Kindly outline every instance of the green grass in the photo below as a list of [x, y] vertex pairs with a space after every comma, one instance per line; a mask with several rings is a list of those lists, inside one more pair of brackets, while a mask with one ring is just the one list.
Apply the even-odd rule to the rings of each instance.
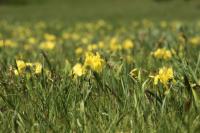
[[[26, 132], [39, 132], [43, 133], [50, 132], [80, 132], [93, 133], [98, 132], [102, 133], [135, 132], [161, 132], [165, 133], [185, 132], [198, 133], [200, 129], [200, 75], [200, 27], [198, 19], [198, 0], [185, 3], [179, 1], [156, 3], [149, 0], [144, 0], [145, 4], [138, 0], [133, 1], [125, 0], [123, 3], [118, 0], [114, 2], [105, 0], [104, 2], [96, 1], [62, 2], [58, 3], [50, 2], [48, 4], [19, 6], [0, 6], [0, 132], [17, 132], [21, 133]], [[75, 78], [72, 72], [73, 66], [77, 63], [84, 64], [85, 58], [85, 53], [94, 45], [93, 53], [99, 52], [101, 57], [104, 61], [104, 66], [102, 72], [98, 73], [88, 68], [86, 73], [80, 77]], [[173, 68], [174, 76], [173, 80], [167, 81], [168, 93], [166, 87], [160, 81], [158, 85], [154, 85], [152, 75], [156, 75], [163, 66], [169, 67]], [[15, 75], [14, 70], [21, 71], [15, 60], [22, 60], [26, 62], [38, 62], [42, 64], [42, 72], [39, 74], [34, 74], [34, 67], [28, 66], [23, 70], [24, 73], [20, 75]], [[151, 54], [158, 48], [164, 48], [174, 52], [170, 60], [158, 59]], [[42, 42], [46, 42], [45, 35], [47, 33], [54, 35], [56, 39], [53, 41], [55, 48], [51, 50], [45, 50], [40, 47]], [[123, 48], [123, 41], [130, 38], [134, 43], [134, 47], [127, 49]], [[113, 50], [111, 46], [111, 41], [114, 36], [117, 40], [118, 51]], [[192, 45], [191, 38], [198, 37], [196, 46]], [[76, 48], [84, 49], [80, 56], [76, 54]], [[133, 68], [137, 68], [135, 75], [131, 77], [130, 72]], [[162, 27], [160, 20], [166, 20], [167, 25]], [[99, 42], [103, 42], [104, 48], [98, 47]], [[34, 38], [37, 42], [31, 43], [29, 38]], [[6, 40], [12, 40], [11, 46], [7, 44]], [[150, 19], [154, 21], [140, 21], [144, 19]], [[104, 18], [107, 21], [96, 21]], [[68, 38], [64, 37], [65, 32]], [[180, 23], [175, 21], [180, 19]], [[88, 42], [84, 42], [85, 38]]]
[[43, 3], [41, 4], [34, 4], [23, 6], [1, 6], [0, 11], [0, 18], [4, 19], [4, 18], [20, 20], [34, 20], [41, 19], [52, 20], [59, 19], [67, 21], [86, 20], [92, 20], [101, 18], [106, 19], [118, 21], [124, 20], [141, 19], [145, 18], [157, 20], [162, 19], [170, 20], [174, 19], [189, 20], [199, 19], [199, 7], [200, 3], [196, 0], [189, 2], [184, 2], [181, 0], [177, 0], [170, 2], [161, 2], [157, 3], [152, 0], [141, 0], [143, 1], [137, 0], [128, 0], [122, 1], [118, 0], [114, 1], [110, 0], [106, 1], [96, 1], [86, 0], [88, 1], [66, 2], [62, 2], [57, 3], [53, 2], [49, 2], [48, 4]]
[[[93, 22], [88, 28], [88, 23], [78, 23], [75, 25], [67, 26], [61, 22], [54, 23], [50, 22], [46, 23], [47, 28], [38, 28], [38, 24], [33, 22], [24, 23], [14, 22], [5, 23], [1, 21], [1, 33], [4, 39], [11, 39], [17, 43], [17, 47], [0, 47], [0, 53], [1, 62], [0, 67], [0, 128], [2, 132], [121, 132], [198, 132], [200, 127], [199, 118], [199, 101], [195, 94], [199, 90], [199, 86], [193, 87], [192, 84], [198, 84], [200, 70], [199, 63], [200, 59], [199, 52], [199, 45], [195, 47], [188, 42], [185, 44], [180, 43], [178, 37], [181, 30], [189, 38], [199, 34], [198, 23], [188, 23], [183, 25], [182, 28], [172, 29], [169, 27], [162, 29], [157, 22], [153, 27], [140, 26], [124, 23], [118, 24], [108, 23], [96, 29], [97, 23]], [[75, 33], [85, 38], [88, 34], [92, 35], [91, 43], [108, 40], [114, 36], [119, 35], [119, 41], [127, 38], [134, 39], [135, 46], [133, 49], [111, 52], [108, 43], [105, 48], [96, 50], [106, 62], [102, 72], [98, 74], [89, 70], [86, 75], [74, 79], [71, 74], [72, 66], [78, 62], [84, 63], [84, 55], [78, 57], [75, 53], [75, 49], [79, 47], [86, 49], [90, 43], [84, 44], [78, 39], [63, 39], [62, 36], [63, 31], [71, 34]], [[173, 66], [175, 83], [171, 83], [168, 95], [164, 93], [165, 88], [161, 83], [157, 86], [153, 85], [153, 81], [148, 75], [154, 75], [158, 72], [159, 68], [165, 66]], [[41, 62], [43, 67], [43, 71], [40, 75], [35, 75], [30, 68], [25, 69], [25, 74], [18, 76], [14, 75], [13, 69], [17, 69], [15, 60], [21, 59], [27, 62]], [[170, 60], [156, 59], [150, 53], [159, 47], [172, 48], [177, 52]], [[44, 41], [44, 33], [50, 33], [56, 35], [56, 49], [42, 52], [39, 48], [40, 43]], [[139, 73], [132, 77], [128, 74], [133, 68], [137, 68]], [[37, 41], [34, 45], [28, 43], [29, 37], [35, 37]], [[161, 46], [157, 43], [160, 38], [160, 34], [166, 37], [164, 42], [159, 41]], [[132, 56], [131, 62], [127, 63], [125, 56]], [[30, 45], [30, 49], [26, 49], [27, 44]], [[70, 63], [65, 63], [66, 58]], [[180, 49], [183, 45], [184, 49]], [[28, 30], [32, 32], [25, 32]]]

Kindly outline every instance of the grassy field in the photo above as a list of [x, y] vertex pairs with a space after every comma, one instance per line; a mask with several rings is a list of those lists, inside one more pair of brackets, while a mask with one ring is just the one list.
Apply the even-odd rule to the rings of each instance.
[[188, 133], [198, 133], [200, 130], [200, 93], [200, 23], [198, 16], [198, 1], [185, 2], [177, 1], [156, 3], [151, 1], [145, 0], [143, 4], [138, 0], [132, 1], [126, 0], [122, 3], [120, 0], [114, 1], [92, 1], [66, 2], [60, 1], [60, 3], [49, 2], [48, 4], [36, 4], [21, 6], [0, 6], [0, 132], [4, 133], [11, 132], [21, 133], [25, 132], [40, 133], [69, 132], [74, 133], [79, 132], [94, 133], [98, 132], [103, 133], [107, 133], [111, 132], [116, 133], [152, 132], [174, 133], [179, 132]]
[[174, 0], [171, 2], [155, 2], [152, 0], [122, 0], [124, 1], [118, 0], [101, 0], [103, 1], [95, 0], [89, 0], [83, 1], [79, 0], [72, 2], [65, 2], [61, 0], [59, 3], [50, 2], [47, 4], [38, 4], [22, 6], [0, 6], [0, 18], [4, 19], [5, 18], [9, 19], [24, 20], [36, 20], [40, 19], [44, 20], [52, 20], [59, 19], [67, 21], [93, 20], [101, 18], [101, 19], [105, 19], [119, 21], [126, 20], [124, 21], [135, 19], [142, 19], [144, 18], [149, 19], [158, 20], [162, 19], [167, 20], [179, 19], [184, 20], [194, 20], [198, 19], [200, 10], [200, 2], [197, 0], [191, 0], [191, 2], [183, 2], [183, 0]]

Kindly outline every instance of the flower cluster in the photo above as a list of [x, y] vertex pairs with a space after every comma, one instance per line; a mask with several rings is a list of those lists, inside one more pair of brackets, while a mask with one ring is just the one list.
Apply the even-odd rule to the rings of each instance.
[[160, 48], [155, 51], [151, 53], [155, 58], [168, 60], [168, 59], [172, 58], [172, 52], [169, 50], [167, 50], [163, 48]]
[[33, 72], [35, 74], [40, 74], [42, 70], [42, 64], [38, 62], [31, 63], [29, 62], [25, 62], [22, 60], [16, 60], [17, 69], [14, 70], [15, 75], [22, 75], [26, 73], [28, 71]]
[[79, 63], [78, 63], [74, 66], [72, 72], [73, 70], [73, 74], [75, 74], [77, 76], [81, 76], [85, 74], [87, 69], [88, 68], [98, 73], [102, 72], [102, 70], [104, 66], [105, 62], [104, 59], [102, 59], [99, 53], [94, 54], [90, 52], [88, 52], [87, 54], [86, 52], [85, 58], [84, 65], [83, 65]]
[[169, 81], [174, 79], [173, 69], [171, 67], [167, 68], [169, 67], [163, 67], [159, 69], [159, 73], [155, 76], [154, 77], [154, 85], [157, 85], [160, 80], [160, 84], [161, 82], [167, 89], [168, 87], [168, 85]]

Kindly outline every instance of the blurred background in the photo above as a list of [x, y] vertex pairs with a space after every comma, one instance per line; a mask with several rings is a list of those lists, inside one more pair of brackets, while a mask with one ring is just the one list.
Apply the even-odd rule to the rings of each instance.
[[200, 13], [200, 0], [0, 0], [0, 19], [5, 19], [30, 20], [39, 20], [37, 19], [47, 20], [58, 19], [70, 21], [78, 20], [82, 19], [83, 20], [104, 19], [119, 20], [147, 19], [164, 20], [178, 19], [191, 21], [189, 20], [199, 19]]

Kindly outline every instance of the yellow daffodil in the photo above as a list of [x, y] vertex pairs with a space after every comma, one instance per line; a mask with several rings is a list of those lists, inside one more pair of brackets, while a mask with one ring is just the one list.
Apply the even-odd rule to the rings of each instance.
[[9, 47], [13, 48], [17, 46], [17, 43], [14, 41], [8, 39], [6, 40], [0, 40], [0, 47]]
[[97, 49], [98, 48], [96, 44], [90, 44], [91, 45], [88, 45], [87, 49], [89, 50], [87, 51], [92, 51]]
[[189, 43], [194, 46], [199, 45], [200, 43], [200, 36], [197, 36], [193, 37], [189, 39]]
[[158, 49], [154, 52], [152, 54], [155, 58], [168, 60], [168, 59], [172, 58], [172, 52], [169, 50], [158, 48], [160, 49]]
[[38, 62], [36, 62], [35, 64], [34, 62], [35, 70], [35, 74], [40, 74], [42, 71], [42, 64]]
[[56, 36], [55, 35], [46, 33], [45, 35], [44, 33], [44, 38], [48, 41], [55, 41], [56, 40]]
[[72, 69], [72, 73], [76, 76], [80, 77], [85, 74], [85, 70], [84, 66], [81, 65], [83, 64], [77, 63]]
[[159, 73], [155, 76], [154, 77], [154, 85], [157, 85], [160, 80], [160, 84], [161, 82], [167, 89], [168, 87], [168, 85], [169, 81], [174, 79], [173, 69], [171, 67], [167, 68], [168, 67], [164, 67], [159, 69]]
[[26, 66], [26, 63], [22, 60], [17, 60], [16, 62], [17, 68], [19, 73], [21, 73], [25, 70]]
[[118, 42], [117, 38], [115, 37], [111, 39], [110, 42], [110, 48], [112, 52], [113, 50], [113, 52], [121, 49], [121, 46]]
[[32, 37], [31, 36], [28, 40], [28, 43], [31, 44], [35, 44], [37, 42], [36, 38]]
[[80, 47], [75, 50], [76, 55], [81, 55], [83, 52], [83, 48]]
[[55, 48], [55, 42], [49, 41], [44, 41], [46, 42], [42, 42], [39, 47], [40, 49], [45, 50], [51, 50]]
[[29, 68], [34, 72], [32, 73], [39, 74], [40, 74], [42, 70], [42, 66], [41, 63], [37, 62], [33, 63], [27, 62], [22, 61], [24, 60], [16, 60], [17, 69], [14, 70], [14, 74], [16, 75], [20, 75], [25, 73], [27, 68]]
[[105, 46], [104, 42], [100, 41], [98, 44], [98, 48], [102, 49], [102, 48], [106, 47]]
[[93, 71], [100, 72], [102, 71], [104, 64], [104, 60], [100, 57], [99, 53], [96, 53], [96, 55], [92, 53], [86, 53], [86, 58], [85, 59], [84, 66], [87, 67], [91, 68]]
[[122, 46], [124, 50], [125, 49], [128, 50], [133, 48], [134, 47], [134, 43], [131, 41], [133, 40], [127, 39], [123, 42]]

